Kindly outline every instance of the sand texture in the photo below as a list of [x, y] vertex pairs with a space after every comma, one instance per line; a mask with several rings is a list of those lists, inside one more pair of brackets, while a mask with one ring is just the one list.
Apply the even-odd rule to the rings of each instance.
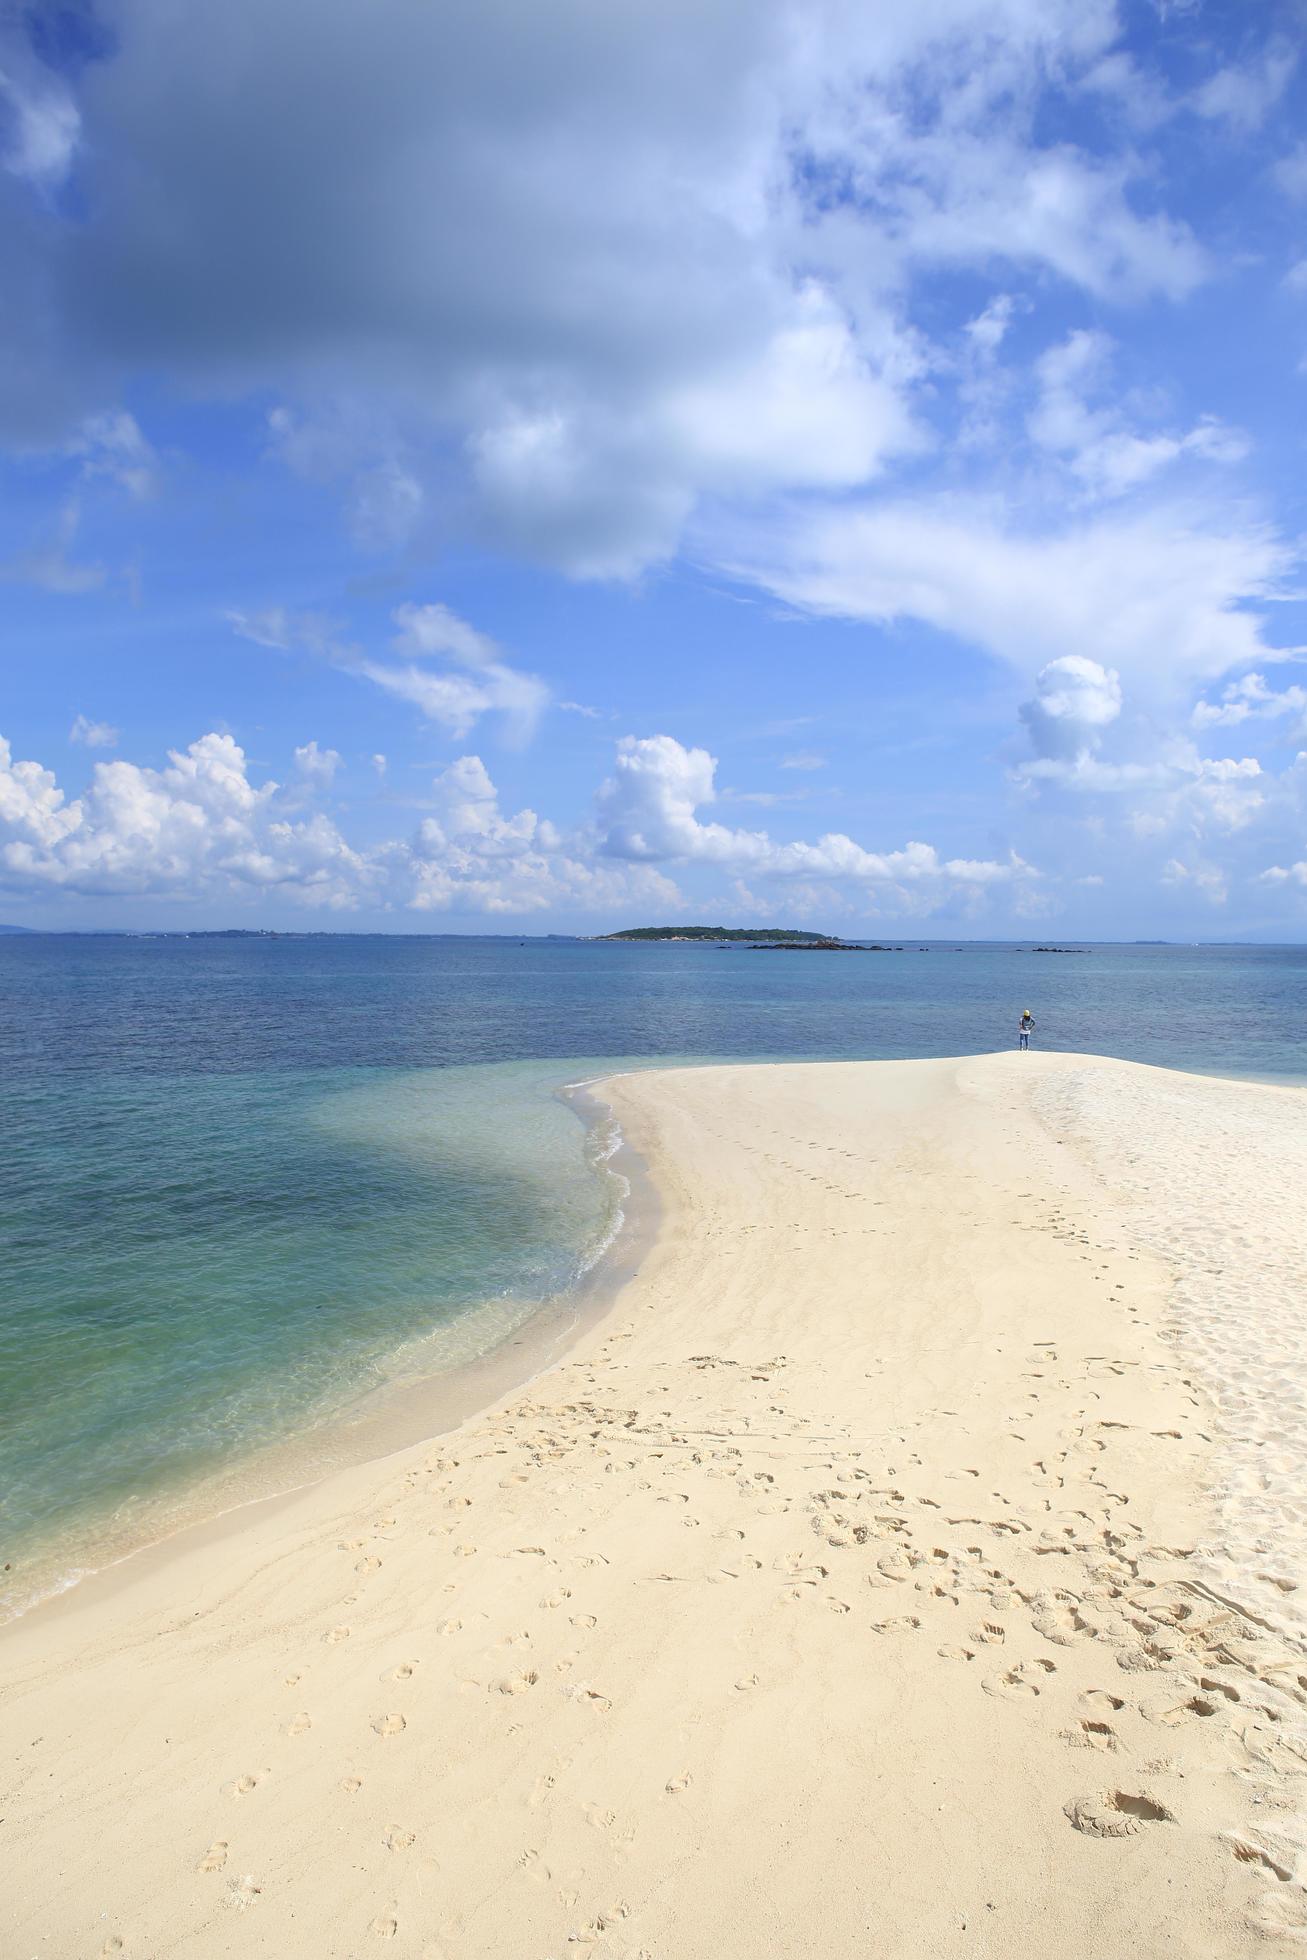
[[423, 1955], [423, 1960], [557, 1960], [583, 1949], [617, 1960], [1057, 1955], [1062, 1960], [1294, 1953], [1307, 1944], [1307, 1661], [1294, 1588], [1303, 1580], [1303, 1158], [1307, 1092], [1207, 1081], [1088, 1058], [1011, 1054], [957, 1062], [755, 1066], [628, 1075], [607, 1090], [662, 1199], [661, 1228], [636, 1277], [563, 1362], [449, 1434], [177, 1542], [16, 1623], [0, 1639], [5, 1785], [0, 1952], [10, 1958]]

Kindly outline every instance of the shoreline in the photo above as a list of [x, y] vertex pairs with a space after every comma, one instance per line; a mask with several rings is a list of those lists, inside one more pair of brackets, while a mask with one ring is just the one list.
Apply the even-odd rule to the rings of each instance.
[[[577, 1943], [616, 1960], [723, 1960], [875, 1950], [889, 1960], [1056, 1951], [1073, 1960], [1202, 1960], [1299, 1950], [1307, 1934], [1307, 1688], [1294, 1590], [1307, 1576], [1288, 1479], [1247, 1479], [1241, 1448], [1282, 1473], [1299, 1379], [1297, 1157], [1302, 1094], [1083, 1056], [1005, 1054], [935, 1061], [681, 1067], [622, 1075], [601, 1085], [658, 1193], [659, 1218], [637, 1267], [561, 1358], [442, 1435], [352, 1467], [149, 1563], [80, 1612], [30, 1614], [7, 1629], [0, 1664], [12, 1738], [6, 1810], [15, 1878], [2, 1909], [13, 1950], [212, 1960], [232, 1945], [281, 1960], [561, 1954]], [[1247, 1325], [1258, 1327], [1266, 1374], [1247, 1374]]]
[[[180, 1516], [169, 1528], [142, 1540], [99, 1565], [86, 1567], [0, 1619], [0, 1646], [11, 1631], [38, 1614], [43, 1621], [99, 1603], [144, 1574], [163, 1568], [171, 1557], [236, 1536], [256, 1514], [270, 1515], [346, 1471], [383, 1462], [403, 1451], [449, 1434], [515, 1388], [525, 1387], [554, 1364], [605, 1315], [642, 1260], [657, 1231], [658, 1198], [648, 1172], [618, 1124], [618, 1146], [591, 1168], [596, 1176], [617, 1176], [627, 1187], [616, 1203], [614, 1227], [571, 1287], [532, 1305], [522, 1320], [482, 1353], [429, 1373], [402, 1376], [369, 1389], [314, 1427], [250, 1452], [179, 1499]], [[560, 1082], [554, 1094], [576, 1112], [588, 1139], [614, 1112], [594, 1091], [619, 1076]]]

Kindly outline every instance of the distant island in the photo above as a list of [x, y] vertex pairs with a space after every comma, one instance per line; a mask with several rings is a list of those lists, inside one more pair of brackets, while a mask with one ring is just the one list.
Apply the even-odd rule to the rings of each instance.
[[627, 929], [598, 937], [604, 942], [665, 942], [765, 944], [775, 946], [800, 946], [812, 948], [846, 948], [847, 943], [827, 933], [790, 929], [753, 928], [749, 929], [686, 925]]

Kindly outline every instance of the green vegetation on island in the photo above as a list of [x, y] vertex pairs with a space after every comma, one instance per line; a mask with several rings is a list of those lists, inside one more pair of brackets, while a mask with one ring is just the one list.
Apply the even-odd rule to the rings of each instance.
[[765, 943], [775, 945], [800, 945], [833, 947], [844, 943], [834, 936], [816, 931], [762, 928], [733, 928], [688, 925], [634, 928], [600, 936], [604, 941], [641, 942]]

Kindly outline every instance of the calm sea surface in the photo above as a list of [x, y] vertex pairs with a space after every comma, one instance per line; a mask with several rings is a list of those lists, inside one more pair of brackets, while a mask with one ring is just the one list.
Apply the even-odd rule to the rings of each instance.
[[572, 1286], [613, 1232], [621, 1186], [601, 1169], [610, 1139], [587, 1131], [556, 1091], [607, 1066], [666, 1058], [899, 1057], [977, 1052], [1012, 1043], [1021, 1008], [1033, 1009], [1040, 1046], [1097, 1051], [1188, 1070], [1307, 1080], [1307, 948], [1096, 947], [1079, 957], [942, 941], [866, 956], [475, 938], [135, 939], [0, 936], [0, 1560], [11, 1606], [163, 1528], [249, 1452], [325, 1424], [376, 1385], [431, 1373], [494, 1344], [545, 1298]]

